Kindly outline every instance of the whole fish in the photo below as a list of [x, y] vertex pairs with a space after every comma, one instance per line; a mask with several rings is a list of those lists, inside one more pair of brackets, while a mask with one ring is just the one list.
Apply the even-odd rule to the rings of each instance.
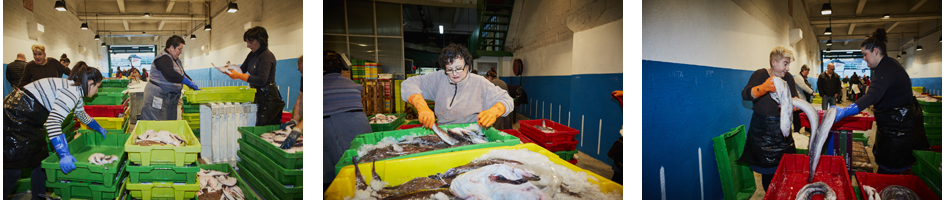
[[797, 192], [796, 200], [810, 200], [814, 195], [819, 194], [823, 195], [825, 200], [836, 200], [837, 198], [836, 194], [826, 183], [822, 182], [818, 182], [812, 183], [806, 185]]
[[[826, 140], [829, 135], [829, 131], [834, 123], [836, 115], [836, 107], [827, 110], [824, 115], [820, 125], [817, 129], [812, 131], [808, 154], [810, 158], [810, 162], [809, 177], [808, 182], [813, 182], [814, 176], [820, 160], [823, 146]], [[811, 116], [817, 116], [816, 114]]]
[[915, 192], [905, 187], [897, 185], [893, 185], [887, 187], [880, 192], [881, 199], [909, 200], [918, 200], [920, 199]]
[[459, 141], [449, 134], [451, 133], [442, 129], [437, 125], [433, 125], [433, 130], [436, 135], [440, 137], [440, 139], [450, 145], [453, 145], [459, 142]]
[[772, 77], [771, 81], [773, 81], [776, 88], [776, 92], [769, 93], [776, 102], [780, 104], [780, 128], [783, 136], [786, 137], [790, 136], [791, 130], [792, 120], [793, 106], [791, 92], [791, 87], [782, 79], [778, 77]]
[[881, 200], [880, 194], [875, 188], [865, 185], [863, 187], [864, 192], [866, 193], [867, 199], [868, 200]]

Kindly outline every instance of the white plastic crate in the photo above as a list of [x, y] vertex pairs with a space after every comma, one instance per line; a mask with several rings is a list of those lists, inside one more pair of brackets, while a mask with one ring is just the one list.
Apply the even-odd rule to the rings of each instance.
[[249, 126], [255, 126], [257, 105], [250, 103], [208, 103], [200, 105], [201, 135], [201, 143], [204, 145], [200, 156], [210, 163], [234, 163], [239, 160], [236, 152], [240, 149], [237, 141], [241, 136], [237, 129], [238, 127]]

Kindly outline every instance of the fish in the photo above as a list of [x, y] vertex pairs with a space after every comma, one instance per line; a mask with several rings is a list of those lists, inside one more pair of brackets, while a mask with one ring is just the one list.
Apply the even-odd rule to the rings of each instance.
[[809, 148], [808, 155], [810, 159], [809, 166], [809, 176], [808, 183], [813, 182], [814, 177], [821, 157], [823, 146], [827, 139], [829, 135], [829, 131], [834, 123], [836, 116], [836, 107], [827, 110], [824, 115], [820, 125], [817, 128], [817, 130], [813, 130], [811, 137]]
[[383, 198], [385, 200], [398, 200], [419, 199], [435, 199], [431, 196], [437, 195], [439, 193], [444, 193], [447, 198], [456, 197], [452, 193], [448, 188], [438, 188], [434, 189], [425, 189], [413, 191], [405, 194], [396, 195]]
[[796, 197], [796, 200], [810, 200], [814, 195], [819, 194], [823, 195], [825, 200], [836, 200], [837, 196], [835, 192], [824, 182], [817, 182], [811, 183], [806, 185], [799, 190]]
[[112, 163], [118, 160], [120, 158], [114, 155], [106, 155], [102, 153], [93, 153], [88, 159], [89, 163], [96, 165], [102, 166], [105, 170], [109, 169], [103, 165]]
[[[552, 197], [530, 182], [519, 179], [529, 179], [536, 176], [530, 172], [504, 164], [493, 164], [461, 174], [452, 181], [450, 187], [450, 191], [457, 197], [463, 199], [550, 199]], [[505, 177], [500, 179], [495, 177]]]
[[[359, 190], [363, 190], [367, 189], [367, 184], [360, 172], [359, 168], [356, 164], [354, 168], [355, 168], [356, 184], [356, 189]], [[358, 162], [357, 156], [353, 156], [352, 159], [352, 163], [358, 163], [357, 160]]]
[[434, 125], [433, 128], [433, 132], [443, 141], [450, 145], [455, 145], [453, 144], [459, 143], [459, 141], [450, 135], [450, 133], [442, 129], [436, 125]]
[[435, 176], [431, 175], [430, 178], [448, 180], [445, 182], [450, 182], [456, 177], [463, 173], [480, 168], [486, 166], [497, 164], [510, 164], [521, 165], [522, 163], [518, 161], [512, 160], [500, 159], [494, 158], [490, 159], [474, 161], [468, 164], [449, 169], [441, 175]]
[[885, 188], [880, 193], [881, 198], [884, 199], [907, 200], [918, 200], [920, 199], [915, 192], [908, 188], [901, 186], [897, 185], [893, 185]]
[[864, 184], [863, 189], [866, 194], [868, 200], [881, 200], [880, 193], [874, 188], [870, 186]]
[[780, 128], [783, 136], [786, 137], [790, 136], [791, 131], [793, 107], [791, 92], [791, 87], [784, 80], [779, 77], [772, 77], [771, 79], [774, 83], [775, 88], [776, 86], [776, 91], [769, 93], [774, 101], [780, 104]]

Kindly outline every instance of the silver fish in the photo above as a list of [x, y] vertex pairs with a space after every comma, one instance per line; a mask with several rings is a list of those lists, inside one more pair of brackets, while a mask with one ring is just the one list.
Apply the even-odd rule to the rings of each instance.
[[772, 77], [772, 81], [773, 81], [776, 88], [776, 91], [772, 93], [769, 93], [774, 100], [780, 104], [780, 125], [781, 131], [784, 137], [790, 136], [791, 130], [792, 120], [793, 106], [791, 94], [791, 87], [782, 79], [778, 77]]
[[[819, 127], [817, 127], [817, 130], [813, 130], [811, 137], [808, 154], [810, 158], [810, 163], [809, 177], [808, 182], [812, 182], [821, 157], [821, 153], [825, 142], [829, 134], [830, 129], [834, 123], [836, 115], [836, 108], [829, 108], [825, 113]], [[816, 114], [811, 116], [817, 116]]]
[[918, 200], [920, 199], [915, 192], [905, 187], [897, 185], [893, 185], [887, 187], [880, 192], [881, 199], [909, 200]]
[[865, 185], [863, 187], [864, 192], [866, 193], [867, 199], [868, 200], [881, 200], [880, 194], [875, 188]]
[[811, 131], [816, 131], [820, 125], [819, 121], [820, 121], [818, 112], [816, 110], [811, 104], [803, 100], [795, 98], [792, 98], [792, 100], [793, 106], [801, 110], [805, 115], [809, 116], [808, 119], [810, 123], [811, 129]]
[[810, 200], [815, 194], [819, 194], [823, 195], [825, 200], [836, 200], [837, 196], [835, 192], [824, 182], [818, 182], [812, 183], [806, 185], [797, 192], [796, 200]]
[[436, 125], [432, 125], [434, 133], [438, 136], [445, 142], [450, 145], [453, 145], [459, 142], [459, 141], [451, 136], [450, 135], [448, 132], [442, 129]]

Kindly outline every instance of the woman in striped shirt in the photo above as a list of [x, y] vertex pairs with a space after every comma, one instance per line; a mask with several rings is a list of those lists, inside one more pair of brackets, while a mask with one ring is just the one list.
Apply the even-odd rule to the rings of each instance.
[[19, 177], [22, 168], [32, 169], [32, 191], [35, 200], [40, 194], [45, 195], [45, 186], [46, 178], [39, 165], [42, 160], [48, 157], [46, 139], [41, 133], [46, 133], [60, 159], [59, 163], [62, 171], [68, 173], [75, 169], [76, 158], [69, 152], [66, 136], [62, 131], [61, 123], [74, 110], [76, 118], [105, 137], [106, 130], [102, 127], [84, 111], [82, 97], [89, 97], [95, 94], [103, 79], [100, 71], [96, 68], [90, 67], [84, 62], [78, 62], [68, 79], [60, 78], [43, 78], [30, 83], [6, 96], [3, 101], [4, 107], [4, 138], [4, 196], [8, 195], [12, 186]]

